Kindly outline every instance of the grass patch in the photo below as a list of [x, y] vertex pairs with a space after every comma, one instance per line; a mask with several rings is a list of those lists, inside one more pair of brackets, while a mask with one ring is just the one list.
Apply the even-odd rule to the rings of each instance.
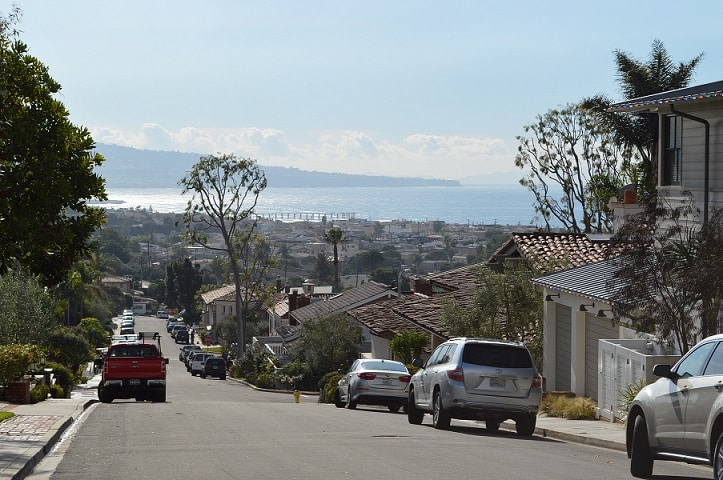
[[597, 407], [594, 401], [586, 397], [577, 397], [564, 393], [559, 394], [546, 394], [542, 401], [541, 411], [549, 416], [564, 418], [572, 420], [591, 420], [595, 419]]
[[11, 412], [4, 411], [0, 411], [0, 422], [1, 422], [7, 419], [11, 418], [16, 415], [15, 414]]

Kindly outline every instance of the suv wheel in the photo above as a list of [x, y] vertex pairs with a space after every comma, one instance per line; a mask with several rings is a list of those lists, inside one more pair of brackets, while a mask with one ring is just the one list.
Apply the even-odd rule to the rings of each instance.
[[523, 436], [529, 436], [533, 435], [536, 425], [536, 421], [537, 417], [536, 414], [531, 414], [520, 417], [516, 421], [516, 431], [518, 435]]
[[713, 458], [713, 468], [714, 480], [723, 480], [723, 434], [720, 434], [716, 443]]
[[[633, 435], [631, 449], [631, 457], [630, 472], [634, 477], [643, 478], [647, 478], [651, 476], [653, 467], [653, 459], [648, 440], [647, 426], [643, 415], [638, 415], [635, 419], [633, 430]], [[716, 448], [716, 453], [719, 451]]]
[[415, 400], [414, 391], [411, 391], [409, 395], [407, 407], [406, 406], [407, 413], [408, 423], [418, 425], [422, 423], [424, 415], [424, 411], [420, 410], [416, 405]]
[[450, 416], [443, 408], [441, 398], [441, 394], [439, 391], [435, 391], [433, 399], [433, 424], [434, 428], [439, 429], [445, 429], [449, 428], [451, 420]]

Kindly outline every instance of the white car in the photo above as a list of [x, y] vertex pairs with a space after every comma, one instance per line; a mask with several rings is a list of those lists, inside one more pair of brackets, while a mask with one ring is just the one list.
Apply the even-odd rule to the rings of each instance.
[[714, 480], [723, 479], [723, 393], [723, 334], [706, 338], [695, 346], [673, 366], [660, 364], [654, 366], [653, 372], [660, 379], [642, 388], [633, 401], [627, 417], [626, 438], [627, 455], [631, 459], [630, 470], [632, 475], [641, 478], [651, 477], [654, 460], [678, 461], [694, 464], [713, 465]]
[[192, 376], [199, 375], [203, 374], [203, 369], [204, 363], [207, 358], [214, 357], [215, 355], [211, 353], [205, 352], [195, 352], [192, 357], [190, 364], [190, 371]]
[[392, 412], [396, 412], [407, 403], [407, 389], [411, 376], [405, 365], [397, 361], [382, 359], [357, 359], [346, 374], [339, 380], [335, 396], [335, 405], [339, 408], [346, 407], [354, 410], [358, 404], [384, 405]]

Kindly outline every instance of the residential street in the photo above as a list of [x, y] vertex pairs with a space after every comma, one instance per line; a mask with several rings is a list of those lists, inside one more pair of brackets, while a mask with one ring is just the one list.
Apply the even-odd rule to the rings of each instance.
[[[250, 478], [258, 479], [339, 478], [354, 479], [485, 478], [630, 479], [628, 458], [622, 452], [572, 444], [540, 437], [522, 438], [511, 432], [488, 433], [480, 424], [453, 420], [450, 431], [435, 431], [428, 417], [422, 426], [409, 425], [404, 414], [391, 414], [385, 409], [360, 406], [357, 410], [336, 409], [332, 404], [318, 404], [316, 396], [303, 396], [297, 405], [289, 394], [257, 391], [238, 382], [192, 377], [178, 360], [177, 347], [168, 336], [163, 338], [164, 354], [170, 358], [168, 402], [159, 404], [121, 400], [93, 406], [72, 437], [64, 442], [65, 453], [51, 478], [55, 480], [152, 478], [160, 480], [202, 478], [227, 479]], [[666, 473], [654, 478], [711, 478], [710, 468], [657, 462], [654, 473]], [[163, 320], [138, 317], [139, 330], [162, 330]]]

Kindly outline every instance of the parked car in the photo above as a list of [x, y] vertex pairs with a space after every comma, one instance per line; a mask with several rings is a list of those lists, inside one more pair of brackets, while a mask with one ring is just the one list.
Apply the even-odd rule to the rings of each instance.
[[412, 376], [409, 388], [407, 409], [408, 421], [412, 424], [421, 424], [425, 413], [431, 413], [434, 428], [447, 429], [452, 418], [484, 420], [489, 431], [497, 431], [502, 421], [513, 419], [516, 424], [516, 430], [519, 435], [528, 436], [533, 435], [542, 398], [542, 378], [536, 369], [530, 352], [523, 343], [475, 338], [453, 338], [437, 347], [426, 363], [417, 358], [412, 363], [421, 369]]
[[183, 331], [189, 332], [188, 331], [187, 326], [184, 324], [176, 324], [171, 328], [170, 332], [171, 338], [175, 338], [178, 332]]
[[641, 389], [634, 399], [628, 412], [626, 430], [626, 447], [632, 476], [646, 478], [652, 475], [654, 460], [663, 460], [712, 465], [715, 479], [723, 479], [723, 374], [723, 335], [718, 334], [704, 339], [695, 346], [673, 366], [660, 364], [654, 366], [653, 373], [660, 378]]
[[396, 412], [407, 403], [407, 389], [411, 376], [405, 365], [397, 361], [382, 359], [357, 359], [346, 374], [339, 380], [335, 394], [335, 405], [339, 408], [346, 407], [353, 410], [359, 404], [385, 405], [392, 412]]
[[174, 337], [176, 345], [177, 344], [188, 344], [190, 340], [190, 335], [188, 330], [187, 329], [184, 329], [177, 331]]
[[133, 326], [121, 326], [119, 334], [122, 335], [130, 335], [135, 334], [135, 330]]
[[184, 361], [185, 359], [191, 352], [196, 351], [200, 351], [202, 350], [200, 346], [198, 345], [185, 345], [179, 348], [179, 361]]
[[193, 354], [190, 364], [190, 372], [192, 376], [199, 375], [203, 373], [203, 365], [206, 360], [210, 357], [214, 357], [214, 354], [206, 352], [198, 352]]
[[169, 315], [167, 314], [169, 313], [164, 310], [158, 310], [155, 317], [163, 319], [168, 319]]
[[217, 377], [221, 380], [226, 380], [226, 361], [220, 357], [215, 356], [207, 358], [203, 364], [203, 367], [200, 376], [205, 379], [208, 376]]

